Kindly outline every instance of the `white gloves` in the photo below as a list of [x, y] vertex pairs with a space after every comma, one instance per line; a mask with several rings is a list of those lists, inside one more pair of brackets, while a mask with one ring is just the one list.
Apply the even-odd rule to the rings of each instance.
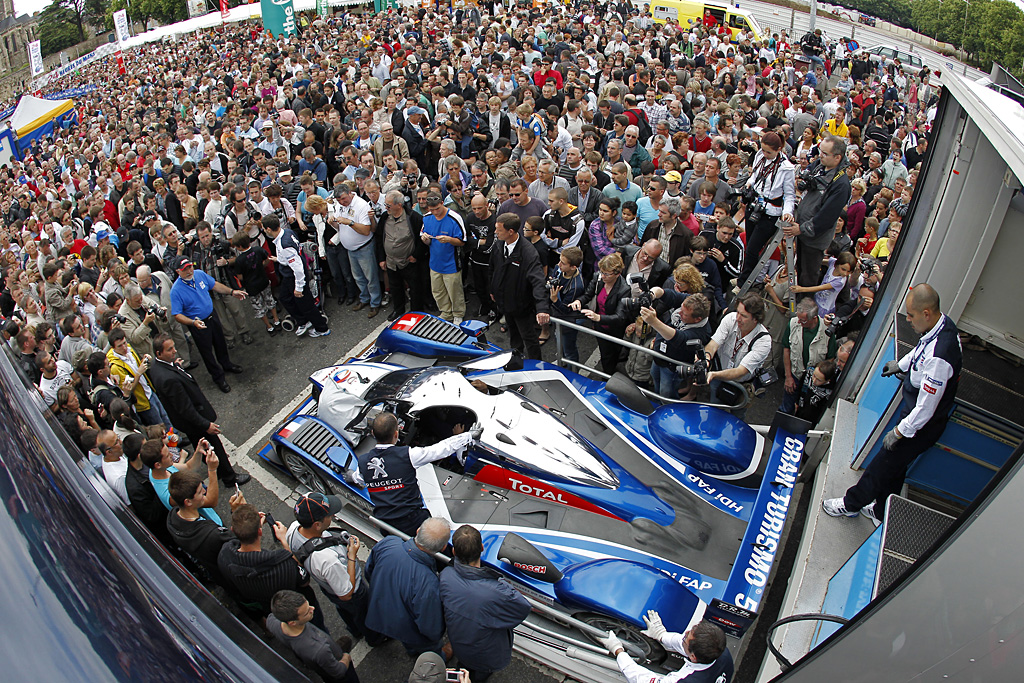
[[902, 436], [894, 428], [886, 434], [883, 441], [883, 445], [886, 450], [893, 450]]
[[625, 649], [620, 640], [613, 631], [609, 630], [607, 637], [600, 638], [599, 641], [614, 657], [618, 649]]
[[656, 641], [661, 642], [662, 638], [666, 635], [667, 631], [658, 612], [654, 610], [649, 610], [643, 618], [647, 628], [640, 632]]

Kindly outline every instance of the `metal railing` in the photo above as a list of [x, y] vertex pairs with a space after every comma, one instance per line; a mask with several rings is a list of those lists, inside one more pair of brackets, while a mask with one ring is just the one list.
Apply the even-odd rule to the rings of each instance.
[[[668, 357], [651, 349], [560, 318], [551, 315], [550, 322], [555, 325], [556, 347], [556, 362], [563, 367], [573, 367], [608, 380], [612, 376], [585, 364], [565, 358], [563, 352], [562, 328], [568, 328], [618, 345], [630, 350], [636, 351], [673, 366], [682, 366], [691, 365]], [[751, 398], [742, 383], [722, 381], [733, 386], [743, 395], [743, 401], [738, 405], [731, 405], [664, 397], [639, 385], [637, 389], [650, 399], [663, 403], [676, 403], [680, 404], [695, 403], [717, 407], [728, 411], [739, 410], [747, 406]]]

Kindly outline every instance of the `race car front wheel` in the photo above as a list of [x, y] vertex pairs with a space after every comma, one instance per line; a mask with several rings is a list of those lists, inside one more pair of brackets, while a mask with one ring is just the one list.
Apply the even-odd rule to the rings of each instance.
[[[642, 665], [659, 665], [667, 658], [667, 653], [661, 644], [649, 638], [641, 633], [639, 628], [608, 616], [595, 613], [579, 613], [572, 616], [594, 627], [606, 634], [609, 630], [614, 631], [616, 635], [624, 644], [628, 643], [634, 646], [643, 654], [643, 661], [638, 662]], [[596, 636], [586, 632], [587, 638], [597, 645], [601, 645]]]
[[279, 448], [279, 455], [295, 478], [304, 486], [311, 490], [328, 495], [332, 494], [331, 488], [325, 481], [301, 455], [287, 448]]

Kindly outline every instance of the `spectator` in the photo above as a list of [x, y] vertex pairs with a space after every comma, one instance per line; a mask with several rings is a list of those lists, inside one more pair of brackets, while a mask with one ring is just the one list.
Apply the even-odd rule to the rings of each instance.
[[[208, 465], [211, 472], [209, 490], [198, 473], [191, 471], [175, 471], [168, 480], [168, 492], [175, 505], [171, 508], [167, 518], [167, 529], [175, 544], [205, 570], [216, 583], [222, 582], [218, 566], [218, 558], [222, 545], [235, 537], [233, 533], [221, 525], [219, 517], [215, 520], [211, 519], [211, 509], [217, 504], [219, 491], [212, 473], [216, 467], [216, 454], [209, 454]], [[232, 511], [246, 503], [244, 496], [239, 492], [229, 498]], [[143, 449], [143, 463], [147, 462], [145, 443]]]
[[448, 545], [450, 527], [447, 519], [430, 517], [424, 520], [417, 530], [414, 538], [404, 541], [396, 536], [387, 536], [374, 546], [366, 563], [365, 572], [370, 585], [370, 599], [366, 625], [375, 631], [400, 641], [411, 657], [427, 652], [450, 655], [451, 647], [440, 642], [445, 629], [435, 555]]
[[276, 642], [287, 645], [304, 664], [313, 668], [324, 681], [330, 683], [358, 683], [359, 680], [349, 654], [322, 629], [309, 623], [315, 618], [317, 610], [302, 594], [289, 590], [282, 590], [275, 594], [271, 602], [271, 613], [267, 618], [267, 629]]
[[[738, 299], [736, 311], [725, 315], [705, 349], [710, 364], [711, 357], [717, 356], [720, 369], [708, 373], [707, 380], [710, 386], [712, 403], [719, 403], [719, 393], [723, 382], [747, 382], [754, 372], [760, 369], [771, 353], [771, 336], [762, 324], [764, 317], [764, 304], [757, 295], [749, 293]], [[736, 411], [737, 416], [743, 418], [746, 408]]]
[[[585, 317], [595, 324], [595, 330], [613, 337], [622, 338], [627, 322], [624, 318], [627, 302], [631, 295], [631, 290], [622, 275], [624, 268], [621, 256], [616, 252], [602, 258], [598, 263], [599, 271], [588, 285], [582, 296], [571, 303], [570, 308], [576, 311], [582, 311]], [[601, 370], [610, 377], [614, 373], [622, 352], [622, 346], [609, 340], [598, 338], [597, 342], [601, 355]], [[593, 302], [593, 309], [584, 308]]]
[[[711, 339], [711, 330], [708, 318], [710, 311], [710, 301], [701, 293], [694, 293], [684, 299], [677, 310], [672, 313], [669, 325], [658, 318], [654, 308], [641, 308], [641, 315], [644, 321], [651, 326], [657, 334], [653, 346], [653, 350], [680, 363], [692, 364], [704, 347]], [[651, 377], [654, 391], [665, 398], [678, 399], [681, 382], [678, 366], [669, 364], [655, 357], [651, 367]], [[689, 383], [685, 388], [688, 394], [682, 398], [689, 400], [692, 395]]]
[[424, 215], [422, 222], [421, 240], [429, 249], [429, 268], [431, 291], [440, 311], [440, 317], [457, 325], [462, 323], [466, 312], [466, 306], [459, 260], [457, 250], [465, 244], [467, 237], [464, 221], [461, 216], [444, 206], [440, 196], [432, 194], [427, 197], [428, 214]]
[[503, 314], [510, 334], [510, 343], [513, 349], [531, 359], [540, 360], [539, 330], [537, 326], [549, 323], [549, 308], [542, 265], [535, 248], [519, 237], [520, 225], [518, 217], [512, 213], [505, 213], [498, 216], [495, 227], [496, 244], [491, 254], [490, 269], [490, 294], [499, 312]]
[[[354, 312], [369, 307], [368, 318], [377, 316], [382, 303], [382, 293], [375, 256], [374, 243], [372, 232], [376, 224], [369, 205], [362, 197], [356, 196], [354, 184], [344, 181], [334, 187], [337, 198], [336, 216], [336, 226], [341, 244], [347, 252], [352, 274], [359, 290], [359, 301], [351, 307]], [[309, 310], [306, 315], [313, 315]]]
[[481, 557], [483, 547], [479, 530], [469, 525], [464, 525], [456, 529], [452, 537], [455, 562], [440, 573], [440, 595], [449, 639], [454, 653], [473, 681], [486, 681], [493, 673], [506, 667], [512, 658], [513, 631], [531, 612], [531, 604], [503, 578], [497, 577], [488, 569], [482, 568]]
[[785, 376], [785, 390], [781, 408], [782, 412], [792, 414], [804, 379], [804, 370], [811, 366], [815, 366], [826, 359], [835, 357], [837, 347], [835, 337], [825, 334], [826, 325], [821, 319], [818, 306], [813, 299], [803, 299], [796, 305], [796, 315], [788, 320], [781, 343]]

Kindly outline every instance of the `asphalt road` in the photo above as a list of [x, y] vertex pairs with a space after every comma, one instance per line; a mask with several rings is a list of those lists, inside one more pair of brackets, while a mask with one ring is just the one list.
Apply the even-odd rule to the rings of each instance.
[[[819, 2], [819, 12], [816, 22], [816, 27], [820, 28], [833, 39], [848, 37], [855, 39], [862, 48], [869, 48], [879, 45], [886, 45], [902, 50], [918, 54], [926, 66], [943, 71], [950, 69], [950, 64], [954, 64], [958, 73], [964, 73], [975, 80], [988, 74], [938, 53], [914, 42], [885, 31], [844, 20], [836, 20], [830, 15], [822, 14], [822, 7], [832, 7]], [[810, 13], [755, 0], [743, 0], [737, 3], [741, 9], [748, 10], [769, 33], [785, 29], [792, 39], [798, 40], [809, 28]]]

